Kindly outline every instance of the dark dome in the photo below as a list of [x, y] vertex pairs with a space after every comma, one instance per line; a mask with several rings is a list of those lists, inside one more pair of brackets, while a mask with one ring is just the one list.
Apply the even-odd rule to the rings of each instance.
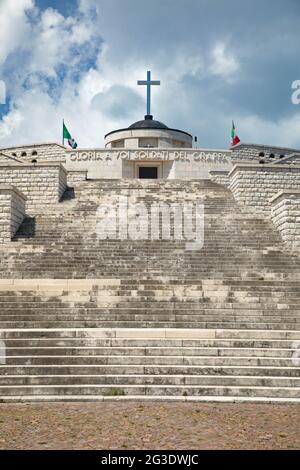
[[128, 129], [169, 129], [166, 125], [159, 121], [153, 120], [153, 116], [147, 115], [144, 120], [138, 121], [130, 125]]

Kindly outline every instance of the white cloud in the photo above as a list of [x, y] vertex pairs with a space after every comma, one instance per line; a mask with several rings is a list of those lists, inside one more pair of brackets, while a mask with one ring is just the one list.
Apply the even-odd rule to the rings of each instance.
[[97, 11], [99, 13], [101, 6], [98, 4], [100, 3], [99, 0], [79, 0], [78, 5], [79, 3], [79, 10], [85, 14], [89, 12], [93, 9]]
[[299, 147], [300, 125], [300, 113], [296, 113], [291, 116], [276, 121], [263, 119], [263, 118], [253, 115], [243, 117], [238, 120], [239, 124], [239, 133], [242, 140], [246, 142], [261, 143], [295, 148]]
[[3, 142], [12, 142], [11, 138], [18, 132], [18, 130], [25, 118], [22, 113], [21, 111], [15, 109], [12, 111], [4, 117], [2, 123], [1, 121], [0, 130], [0, 144], [3, 140]]
[[30, 35], [30, 25], [27, 20], [26, 13], [29, 10], [33, 8], [33, 0], [19, 0], [15, 1], [7, 0], [1, 0], [0, 7], [0, 64], [3, 64], [10, 53], [23, 45], [25, 41]]
[[218, 43], [213, 49], [211, 55], [211, 63], [209, 69], [212, 74], [217, 75], [223, 77], [227, 79], [234, 75], [239, 69], [239, 64], [236, 58], [226, 50], [224, 43]]
[[40, 19], [39, 24], [33, 29], [30, 42], [31, 50], [30, 69], [34, 71], [45, 74], [54, 78], [57, 74], [56, 67], [61, 64], [69, 66], [74, 66], [74, 60], [78, 60], [81, 58], [72, 56], [72, 48], [79, 46], [92, 40], [94, 30], [88, 17], [70, 17], [66, 18], [51, 7], [42, 13]]
[[[80, 134], [84, 126], [79, 125], [88, 116], [94, 115], [89, 108], [92, 99], [97, 90], [88, 93], [89, 83], [85, 76], [93, 75], [100, 76], [97, 71], [85, 64], [101, 44], [101, 40], [97, 26], [93, 23], [89, 8], [81, 12], [76, 10], [73, 16], [65, 17], [52, 7], [42, 11], [38, 10], [31, 0], [20, 0], [18, 6], [20, 21], [24, 24], [22, 41], [24, 53], [15, 60], [12, 67], [13, 81], [9, 75], [5, 77], [9, 86], [9, 92], [11, 100], [11, 109], [0, 122], [0, 145], [14, 144], [23, 142], [60, 140], [62, 118], [65, 117]], [[34, 7], [35, 17], [29, 26], [24, 10], [30, 7]], [[14, 46], [9, 49], [2, 49], [4, 59], [8, 57], [8, 53], [22, 46], [15, 40]], [[10, 13], [9, 2], [5, 2], [6, 10], [1, 6], [3, 13]], [[101, 142], [100, 135], [97, 140], [99, 146]], [[87, 134], [87, 139], [91, 137], [90, 130]], [[98, 112], [97, 119], [101, 121], [101, 117]], [[96, 138], [96, 131], [92, 138]], [[9, 38], [7, 31], [5, 36]], [[16, 17], [17, 13], [11, 16]]]

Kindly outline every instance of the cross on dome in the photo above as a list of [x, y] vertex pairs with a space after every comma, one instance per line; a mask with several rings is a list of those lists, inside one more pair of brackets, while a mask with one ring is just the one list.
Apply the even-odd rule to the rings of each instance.
[[160, 85], [160, 81], [151, 80], [151, 71], [147, 71], [147, 80], [140, 80], [136, 83], [139, 85], [146, 85], [147, 87], [147, 116], [151, 116], [151, 86], [156, 85]]

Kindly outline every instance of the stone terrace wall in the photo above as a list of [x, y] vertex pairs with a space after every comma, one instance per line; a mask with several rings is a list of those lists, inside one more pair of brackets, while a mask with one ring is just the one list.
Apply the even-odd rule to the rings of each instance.
[[[240, 161], [249, 161], [258, 162], [263, 159], [268, 163], [280, 162], [282, 158], [295, 154], [300, 154], [300, 150], [282, 147], [277, 147], [265, 145], [253, 144], [242, 143], [231, 147], [232, 155], [232, 159], [233, 163]], [[264, 153], [264, 157], [259, 155], [260, 153]], [[273, 154], [275, 158], [269, 158]]]
[[25, 217], [25, 207], [26, 197], [19, 191], [15, 187], [7, 185], [0, 185], [0, 244], [6, 243], [10, 241], [17, 231], [23, 221]]
[[7, 155], [21, 160], [25, 162], [31, 163], [34, 158], [38, 162], [44, 162], [53, 161], [65, 163], [66, 160], [65, 157], [66, 148], [60, 144], [54, 143], [46, 143], [44, 144], [39, 144], [19, 146], [12, 147], [0, 149], [0, 153], [2, 152]]
[[51, 163], [42, 163], [37, 165], [29, 164], [18, 164], [10, 165], [0, 164], [0, 184], [13, 185], [27, 197], [27, 204], [26, 208], [31, 213], [42, 206], [46, 204], [58, 202], [66, 190], [67, 184], [67, 172], [61, 164]]
[[300, 247], [300, 190], [296, 190], [292, 191], [282, 191], [271, 200], [271, 217], [274, 224], [281, 234], [283, 240], [293, 246]]
[[239, 164], [235, 165], [233, 169], [229, 172], [230, 182], [229, 186], [236, 200], [240, 203], [248, 206], [252, 206], [257, 211], [269, 216], [271, 208], [270, 200], [281, 191], [285, 190], [298, 189], [300, 186], [300, 165], [275, 165]]
[[67, 175], [67, 182], [69, 187], [73, 187], [71, 186], [82, 181], [88, 180], [87, 179], [87, 171], [69, 171]]
[[216, 183], [226, 186], [229, 186], [230, 182], [230, 179], [228, 175], [230, 173], [227, 171], [223, 171], [219, 170], [221, 171], [210, 171], [211, 180]]

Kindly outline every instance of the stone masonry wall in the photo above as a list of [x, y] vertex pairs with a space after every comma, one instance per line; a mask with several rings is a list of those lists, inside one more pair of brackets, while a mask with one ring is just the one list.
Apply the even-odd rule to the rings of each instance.
[[[68, 176], [67, 172], [63, 166], [61, 164], [58, 168], [57, 166], [58, 182], [58, 192], [56, 201], [53, 202], [55, 202], [59, 201], [61, 199], [67, 188], [67, 180]], [[54, 179], [53, 183], [55, 188], [55, 173], [54, 175]]]
[[228, 174], [230, 173], [227, 171], [210, 171], [211, 180], [216, 183], [227, 187], [230, 183], [230, 180]]
[[281, 191], [285, 190], [298, 189], [300, 186], [300, 165], [258, 165], [250, 164], [236, 164], [234, 168], [229, 172], [230, 182], [229, 187], [237, 201], [242, 204], [253, 207], [257, 211], [269, 216], [271, 208], [270, 200]]
[[282, 191], [271, 200], [271, 217], [275, 226], [279, 231], [284, 241], [293, 246], [300, 247], [300, 190], [296, 190], [292, 191]]
[[69, 171], [67, 175], [67, 180], [68, 186], [72, 187], [72, 185], [86, 180], [87, 178], [87, 171]]
[[14, 147], [4, 148], [0, 149], [0, 153], [2, 152], [7, 155], [21, 160], [25, 162], [31, 163], [34, 158], [38, 162], [44, 162], [53, 161], [65, 163], [66, 159], [65, 156], [66, 148], [60, 144], [54, 143], [46, 143], [44, 144], [36, 144]]
[[13, 185], [27, 197], [27, 210], [31, 213], [38, 208], [42, 207], [46, 204], [58, 202], [67, 188], [67, 173], [61, 164], [47, 164], [43, 163], [38, 165], [28, 164], [20, 164], [8, 165], [0, 164], [0, 184]]
[[[280, 162], [284, 158], [290, 155], [296, 154], [300, 154], [300, 150], [282, 147], [277, 147], [265, 145], [253, 144], [241, 143], [231, 148], [232, 154], [232, 162], [234, 163], [240, 161], [249, 161], [258, 162], [263, 159], [267, 163], [271, 163]], [[259, 156], [260, 152], [264, 154], [264, 156]], [[274, 158], [270, 157], [273, 153]]]
[[0, 244], [6, 243], [10, 241], [17, 231], [23, 221], [25, 217], [25, 209], [26, 197], [19, 191], [15, 187], [7, 185], [0, 185]]

